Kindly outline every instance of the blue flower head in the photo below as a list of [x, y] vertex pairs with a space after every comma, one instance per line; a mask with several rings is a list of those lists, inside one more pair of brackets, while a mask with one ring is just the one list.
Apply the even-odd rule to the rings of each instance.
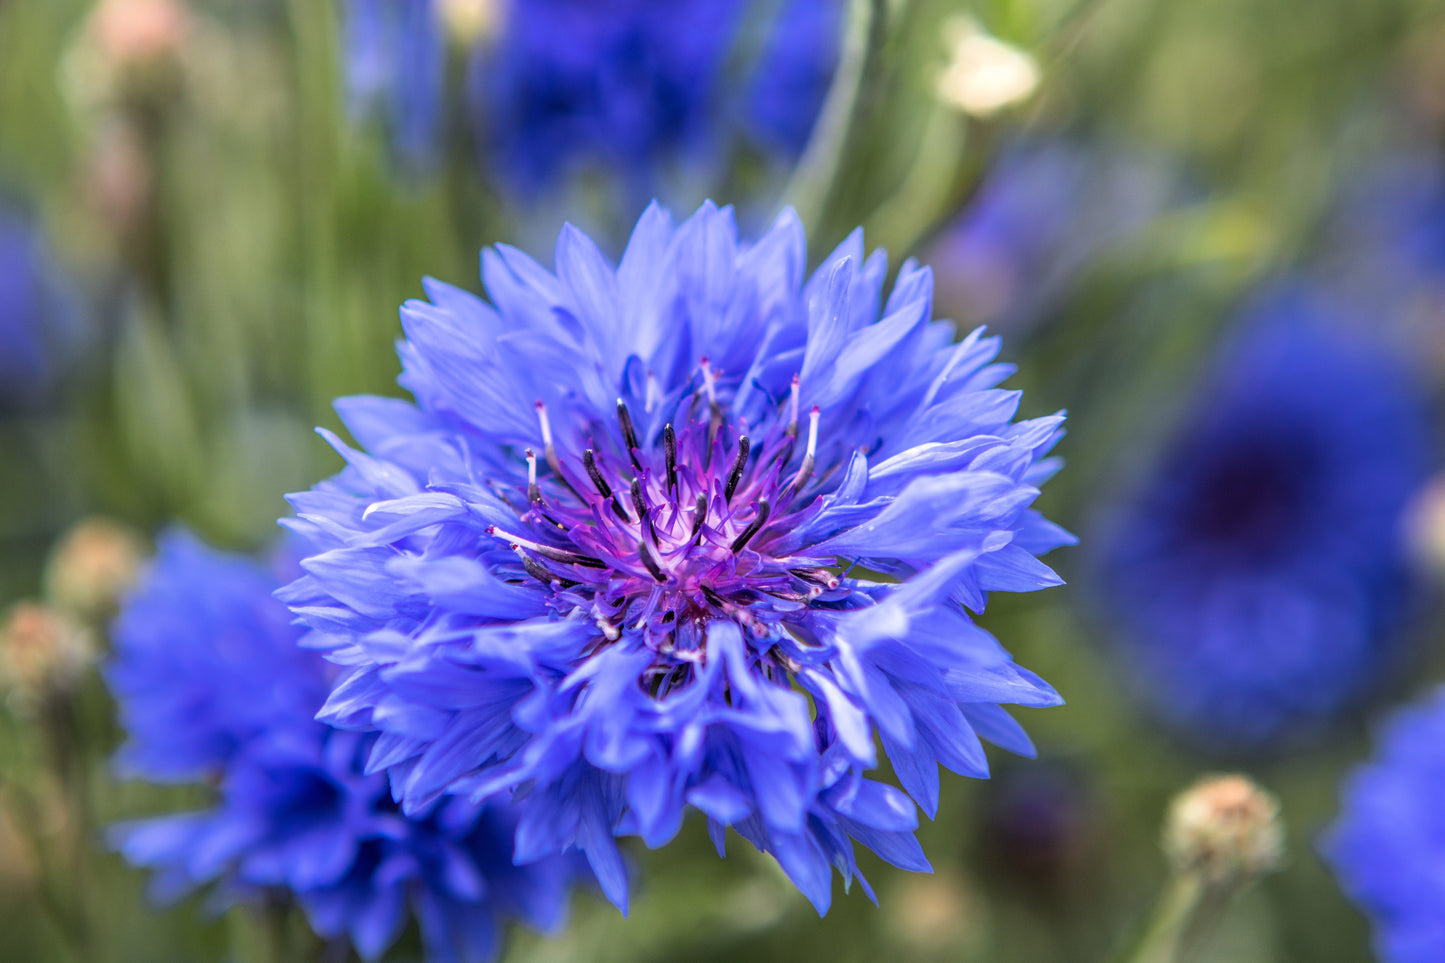
[[1345, 892], [1363, 909], [1374, 925], [1377, 954], [1388, 963], [1433, 963], [1445, 957], [1445, 878], [1439, 870], [1445, 862], [1445, 812], [1439, 802], [1445, 790], [1445, 691], [1437, 692], [1424, 703], [1399, 712], [1386, 730], [1377, 758], [1355, 772], [1345, 785], [1342, 812], [1322, 847]]
[[374, 959], [395, 940], [410, 914], [416, 917], [432, 960], [478, 962], [492, 957], [499, 922], [513, 915], [548, 929], [560, 923], [573, 868], [567, 860], [544, 860], [517, 868], [511, 860], [516, 817], [496, 806], [484, 808], [454, 797], [407, 818], [391, 798], [384, 777], [363, 772], [376, 737], [333, 730], [313, 719], [325, 695], [330, 668], [314, 653], [300, 648], [284, 607], [273, 598], [277, 577], [248, 559], [223, 555], [178, 532], [163, 537], [154, 568], [124, 608], [115, 629], [116, 656], [108, 673], [131, 741], [120, 758], [127, 773], [164, 780], [212, 774], [219, 779], [219, 800], [208, 810], [143, 820], [114, 828], [115, 844], [133, 864], [155, 869], [155, 894], [169, 900], [210, 883], [221, 906], [266, 891], [287, 891], [303, 907], [316, 931], [327, 937], [347, 936], [365, 959]]
[[1142, 489], [1118, 509], [1099, 540], [1104, 603], [1117, 622], [1120, 641], [1148, 699], [1197, 739], [1220, 746], [1261, 746], [1318, 727], [1362, 694], [1392, 666], [1392, 635], [1407, 610], [1409, 581], [1401, 520], [1407, 503], [1429, 472], [1430, 437], [1423, 401], [1410, 390], [1411, 378], [1399, 363], [1334, 326], [1301, 288], [1276, 291], [1249, 309], [1200, 390], [1195, 406]]
[[[707, 204], [680, 225], [657, 205], [646, 210], [616, 267], [576, 228], [562, 230], [553, 273], [506, 245], [482, 254], [483, 280], [491, 302], [428, 279], [429, 300], [403, 306], [402, 381], [416, 403], [369, 397], [342, 399], [336, 407], [363, 452], [325, 433], [349, 465], [336, 477], [292, 498], [295, 528], [318, 548], [282, 596], [344, 673], [321, 716], [337, 726], [380, 732], [369, 769], [386, 770], [408, 810], [451, 792], [479, 799], [519, 790], [517, 858], [524, 862], [575, 847], [585, 852], [609, 898], [625, 909], [628, 885], [614, 836], [634, 834], [656, 847], [676, 835], [687, 807], [701, 811], [721, 853], [727, 826], [775, 858], [821, 913], [830, 905], [831, 868], [854, 877], [853, 840], [902, 868], [926, 870], [910, 796], [932, 816], [939, 800], [938, 766], [980, 778], [988, 771], [979, 736], [1021, 753], [1031, 744], [1000, 704], [1056, 705], [1055, 691], [1019, 666], [972, 618], [990, 590], [1030, 591], [1059, 582], [1036, 556], [1072, 539], [1030, 507], [1056, 464], [1044, 456], [1060, 434], [1061, 416], [1014, 422], [1020, 393], [997, 388], [1012, 368], [993, 363], [999, 344], [976, 333], [953, 344], [951, 323], [931, 321], [931, 272], [909, 260], [885, 297], [886, 255], [866, 255], [856, 231], [808, 277], [804, 229], [790, 211], [756, 242], [739, 241], [732, 211]], [[905, 791], [868, 778], [879, 737]]]
[[492, 50], [477, 59], [469, 81], [473, 100], [484, 110], [490, 149], [501, 169], [518, 188], [531, 193], [579, 169], [597, 165], [636, 176], [671, 155], [699, 146], [706, 137], [719, 92], [720, 73], [744, 4], [739, 0], [625, 0], [604, 4], [581, 0], [522, 0], [508, 4], [502, 34]]
[[343, 38], [349, 106], [354, 120], [373, 119], [387, 126], [395, 153], [403, 162], [420, 168], [429, 162], [436, 151], [442, 124], [446, 74], [446, 50], [440, 19], [433, 0], [345, 0]]

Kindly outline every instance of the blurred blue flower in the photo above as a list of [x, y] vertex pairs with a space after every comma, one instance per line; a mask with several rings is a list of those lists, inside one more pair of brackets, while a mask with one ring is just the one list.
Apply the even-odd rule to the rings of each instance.
[[472, 97], [484, 112], [489, 149], [502, 171], [517, 188], [530, 194], [577, 170], [600, 166], [647, 185], [653, 166], [666, 157], [703, 146], [716, 111], [722, 65], [737, 30], [743, 0], [622, 0], [604, 5], [585, 0], [528, 0], [508, 4], [503, 30], [492, 49], [476, 59], [469, 82]]
[[857, 231], [808, 278], [804, 228], [789, 211], [756, 243], [739, 242], [732, 211], [706, 205], [681, 225], [655, 204], [643, 215], [617, 268], [572, 226], [558, 238], [555, 274], [506, 245], [483, 253], [483, 279], [492, 304], [435, 280], [403, 308], [402, 381], [417, 403], [370, 397], [340, 399], [336, 409], [364, 452], [323, 431], [349, 465], [336, 477], [292, 498], [295, 529], [319, 549], [282, 596], [345, 672], [321, 716], [338, 726], [381, 731], [369, 768], [386, 769], [409, 810], [451, 791], [480, 799], [522, 787], [517, 857], [524, 861], [575, 848], [584, 851], [609, 898], [625, 909], [628, 880], [613, 836], [635, 834], [657, 847], [677, 833], [687, 805], [703, 812], [720, 853], [727, 825], [775, 858], [821, 913], [830, 905], [832, 867], [853, 879], [855, 840], [901, 868], [925, 870], [912, 803], [894, 787], [866, 779], [879, 737], [904, 790], [932, 816], [939, 800], [938, 766], [980, 778], [988, 771], [979, 736], [1026, 754], [1030, 741], [999, 703], [1051, 706], [1060, 699], [972, 621], [989, 591], [1032, 591], [1060, 581], [1036, 556], [1073, 539], [1029, 507], [1058, 464], [1044, 457], [1059, 436], [1062, 415], [1014, 423], [1020, 393], [995, 388], [1013, 369], [993, 362], [999, 343], [976, 333], [955, 345], [950, 324], [930, 320], [931, 272], [907, 261], [885, 300], [886, 255], [867, 256]]
[[746, 101], [746, 122], [754, 138], [763, 146], [785, 157], [797, 157], [805, 148], [826, 97], [839, 57], [845, 5], [841, 0], [787, 0], [769, 28], [759, 62], [751, 76]]
[[565, 860], [543, 860], [518, 869], [511, 861], [515, 816], [494, 806], [484, 809], [462, 799], [447, 800], [407, 819], [392, 800], [384, 777], [363, 772], [375, 738], [331, 729], [313, 718], [324, 697], [328, 667], [316, 654], [299, 648], [285, 608], [272, 597], [279, 579], [249, 560], [212, 551], [181, 531], [164, 536], [154, 568], [125, 607], [115, 631], [116, 654], [109, 675], [131, 741], [121, 759], [130, 774], [157, 779], [219, 775], [219, 801], [211, 809], [120, 824], [112, 830], [114, 843], [132, 863], [156, 870], [154, 892], [169, 900], [212, 882], [220, 906], [278, 889], [291, 892], [323, 937], [348, 936], [363, 958], [375, 959], [397, 938], [411, 911], [417, 918], [431, 960], [480, 962], [493, 956], [498, 924], [513, 915], [545, 929], [560, 924], [573, 867]]
[[296, 645], [302, 631], [292, 625], [288, 611], [269, 598], [280, 580], [278, 574], [247, 558], [215, 552], [187, 533], [176, 529], [161, 537], [153, 571], [127, 598], [111, 632], [118, 655], [107, 668], [107, 681], [118, 702], [121, 721], [128, 738], [116, 761], [125, 774], [160, 781], [193, 781], [221, 771], [237, 752], [276, 726], [308, 721], [327, 694], [326, 664]]
[[1410, 581], [1401, 520], [1408, 501], [1428, 475], [1431, 448], [1426, 410], [1402, 364], [1337, 327], [1301, 287], [1275, 290], [1248, 309], [1200, 389], [1193, 409], [1140, 491], [1118, 509], [1095, 544], [1101, 551], [1104, 603], [1120, 629], [1120, 642], [1145, 694], [1165, 714], [1205, 743], [1256, 747], [1317, 727], [1366, 691], [1392, 666], [1392, 634], [1408, 611]]
[[27, 407], [41, 400], [54, 386], [76, 341], [74, 306], [68, 302], [47, 255], [41, 235], [22, 218], [0, 211], [0, 405]]
[[1345, 891], [1365, 912], [1374, 925], [1376, 952], [1385, 963], [1434, 963], [1445, 958], [1445, 854], [1445, 810], [1439, 803], [1445, 791], [1445, 691], [1438, 691], [1425, 702], [1397, 713], [1386, 731], [1376, 759], [1357, 770], [1345, 784], [1342, 812], [1321, 848]]
[[433, 0], [345, 0], [343, 38], [349, 108], [355, 121], [376, 120], [388, 129], [394, 151], [403, 162], [415, 168], [425, 167], [437, 151], [443, 116], [446, 72], [446, 51], [442, 25]]

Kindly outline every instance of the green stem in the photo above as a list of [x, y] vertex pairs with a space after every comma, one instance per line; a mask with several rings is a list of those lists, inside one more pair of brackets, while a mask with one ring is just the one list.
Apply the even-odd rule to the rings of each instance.
[[834, 191], [848, 143], [852, 140], [859, 121], [859, 107], [869, 83], [877, 74], [879, 57], [887, 32], [887, 0], [854, 0], [838, 66], [815, 129], [806, 149], [783, 193], [784, 200], [795, 208], [801, 220], [811, 228], [819, 225]]
[[1234, 885], [1212, 885], [1198, 872], [1184, 872], [1175, 876], [1162, 894], [1141, 938], [1123, 958], [1123, 963], [1183, 963], [1195, 959], [1216, 928], [1239, 888]]

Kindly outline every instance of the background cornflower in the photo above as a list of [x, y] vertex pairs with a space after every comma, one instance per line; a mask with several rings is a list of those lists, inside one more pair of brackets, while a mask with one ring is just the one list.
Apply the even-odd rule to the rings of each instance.
[[1408, 504], [1427, 477], [1432, 459], [1426, 409], [1406, 365], [1330, 316], [1301, 285], [1265, 294], [1244, 310], [1155, 467], [1105, 522], [1098, 541], [1100, 604], [1116, 634], [1122, 664], [1134, 675], [1139, 693], [1163, 715], [1207, 745], [1257, 747], [1316, 728], [1381, 683], [1399, 665], [1398, 632], [1413, 600], [1403, 521]]
[[1444, 859], [1439, 800], [1445, 778], [1445, 694], [1437, 691], [1417, 704], [1396, 713], [1382, 732], [1375, 756], [1345, 780], [1340, 815], [1321, 846], [1344, 890], [1370, 918], [1374, 928], [1374, 943], [1380, 958], [1388, 963], [1419, 963], [1439, 959], [1445, 952], [1445, 887], [1438, 869]]
[[494, 954], [499, 924], [514, 916], [545, 929], [560, 925], [574, 870], [566, 860], [543, 860], [519, 869], [512, 862], [513, 815], [454, 799], [405, 818], [391, 798], [384, 777], [364, 774], [372, 738], [333, 730], [313, 718], [325, 695], [328, 669], [316, 655], [300, 648], [284, 607], [271, 598], [280, 576], [248, 559], [211, 550], [182, 531], [163, 536], [153, 568], [124, 607], [115, 630], [116, 655], [108, 673], [130, 740], [118, 761], [130, 776], [161, 780], [215, 778], [218, 798], [212, 808], [120, 824], [111, 830], [112, 841], [131, 863], [154, 870], [153, 894], [167, 901], [209, 884], [218, 906], [282, 894], [300, 903], [314, 929], [325, 938], [346, 938], [368, 961], [381, 955], [414, 916], [430, 959], [481, 962]]

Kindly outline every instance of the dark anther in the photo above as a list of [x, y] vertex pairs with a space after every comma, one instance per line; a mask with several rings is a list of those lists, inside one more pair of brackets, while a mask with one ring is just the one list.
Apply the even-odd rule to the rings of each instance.
[[639, 541], [637, 546], [640, 558], [645, 566], [657, 582], [662, 583], [668, 582], [667, 576], [662, 570], [644, 542]]
[[579, 584], [575, 581], [561, 578], [550, 572], [528, 555], [518, 551], [525, 571], [534, 578], [543, 583], [550, 586], [554, 583], [559, 583], [564, 589]]
[[697, 498], [695, 515], [692, 530], [689, 536], [689, 540], [697, 538], [700, 534], [708, 512], [708, 498], [706, 493], [700, 493]]
[[669, 422], [664, 428], [664, 441], [667, 481], [667, 491], [675, 492], [677, 485], [677, 443], [674, 428]]
[[606, 563], [596, 558], [542, 544], [537, 544], [531, 549], [542, 556], [564, 564], [574, 564], [589, 568], [606, 569]]
[[630, 414], [624, 402], [620, 398], [617, 403], [618, 419], [631, 462], [638, 471], [643, 470], [636, 453], [639, 446], [638, 440]]
[[704, 585], [700, 588], [704, 595], [711, 604], [720, 609], [724, 609], [728, 608], [727, 603], [712, 589], [708, 586]]
[[730, 547], [731, 551], [735, 553], [741, 551], [748, 543], [762, 528], [767, 523], [771, 509], [768, 499], [761, 499], [758, 504], [758, 513], [752, 522], [739, 534]]
[[750, 439], [744, 435], [739, 438], [738, 447], [738, 452], [728, 478], [725, 488], [725, 501], [729, 503], [736, 490], [745, 469], [750, 450]]
[[643, 496], [643, 487], [640, 479], [634, 478], [631, 484], [631, 499], [639, 519], [646, 517], [648, 509]]
[[800, 491], [811, 476], [815, 465], [814, 453], [810, 452], [805, 455], [801, 466], [791, 485], [795, 492]]
[[584, 467], [589, 477], [600, 494], [605, 498], [612, 498], [612, 490], [601, 474], [596, 464], [594, 449], [586, 449], [583, 454]]
[[589, 477], [598, 491], [604, 498], [609, 499], [613, 512], [624, 522], [630, 522], [631, 520], [597, 467], [594, 450], [586, 449], [583, 454], [584, 467]]

